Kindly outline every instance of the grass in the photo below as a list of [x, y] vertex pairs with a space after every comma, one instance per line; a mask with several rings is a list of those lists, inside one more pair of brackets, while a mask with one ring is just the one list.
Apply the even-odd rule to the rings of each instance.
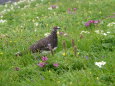
[[[115, 5], [114, 7], [115, 1], [113, 0], [57, 0], [35, 0], [33, 1], [27, 1], [16, 4], [11, 4], [9, 3], [5, 5], [0, 5], [0, 19], [8, 21], [4, 23], [0, 23], [0, 80], [0, 86], [57, 86], [115, 86], [115, 58], [114, 60], [115, 54], [115, 24], [110, 26], [106, 26], [110, 23], [115, 22], [114, 18], [115, 16], [114, 12]], [[61, 26], [61, 32], [67, 33], [68, 36], [58, 35], [58, 47], [53, 56], [51, 54], [47, 54], [48, 60], [49, 65], [45, 67], [41, 68], [37, 65], [42, 55], [37, 55], [37, 61], [31, 53], [26, 54], [20, 57], [16, 57], [15, 54], [16, 52], [25, 50], [33, 43], [41, 38], [43, 38], [45, 33], [50, 32], [53, 26]], [[85, 27], [84, 23], [90, 20], [102, 20], [99, 24], [88, 26], [90, 27]], [[77, 56], [74, 55], [74, 53], [71, 42], [73, 38], [75, 42], [75, 46], [77, 46]], [[99, 62], [104, 61], [107, 63], [101, 68], [95, 65], [95, 62]], [[69, 7], [73, 12], [72, 8], [77, 8], [73, 15], [67, 12]], [[59, 8], [51, 10], [47, 9], [52, 5], [57, 5]], [[65, 51], [62, 44], [65, 39], [66, 45], [66, 55], [62, 55]], [[56, 63], [55, 62], [59, 64], [59, 67], [56, 68], [52, 66], [52, 63]], [[82, 37], [80, 39], [80, 33], [83, 31], [88, 31], [89, 33], [82, 33]], [[95, 30], [102, 30], [102, 33], [96, 33]], [[107, 32], [110, 32], [106, 36], [102, 34]], [[17, 71], [16, 68], [20, 68]]]

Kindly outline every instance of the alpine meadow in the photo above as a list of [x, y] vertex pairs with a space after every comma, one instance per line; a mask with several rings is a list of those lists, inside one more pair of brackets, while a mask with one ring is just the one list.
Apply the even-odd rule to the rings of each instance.
[[4, 3], [5, 4], [0, 4], [0, 86], [115, 86], [115, 0], [16, 0], [16, 2], [9, 1]]

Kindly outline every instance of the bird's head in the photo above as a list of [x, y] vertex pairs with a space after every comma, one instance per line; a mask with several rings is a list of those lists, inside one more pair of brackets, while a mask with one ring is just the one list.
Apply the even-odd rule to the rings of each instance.
[[53, 30], [57, 30], [61, 28], [57, 26], [56, 25], [53, 29]]

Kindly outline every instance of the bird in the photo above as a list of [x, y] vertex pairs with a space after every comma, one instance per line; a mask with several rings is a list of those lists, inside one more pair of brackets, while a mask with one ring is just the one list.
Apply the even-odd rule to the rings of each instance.
[[[33, 53], [35, 53], [39, 52], [40, 53], [44, 51], [51, 51], [56, 49], [58, 45], [58, 39], [57, 34], [57, 30], [61, 28], [57, 26], [56, 26], [54, 27], [53, 28], [51, 32], [49, 36], [48, 34], [48, 36], [41, 39], [36, 42], [30, 46], [28, 50]], [[24, 54], [20, 52], [18, 52], [17, 51], [16, 56], [21, 56]]]

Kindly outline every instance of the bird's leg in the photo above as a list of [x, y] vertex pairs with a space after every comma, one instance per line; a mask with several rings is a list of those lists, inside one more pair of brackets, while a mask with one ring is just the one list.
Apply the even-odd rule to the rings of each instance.
[[66, 54], [66, 46], [67, 48], [66, 44], [65, 39], [62, 44], [63, 46], [63, 48]]
[[48, 44], [48, 47], [51, 52], [52, 56], [54, 55], [51, 44]]

